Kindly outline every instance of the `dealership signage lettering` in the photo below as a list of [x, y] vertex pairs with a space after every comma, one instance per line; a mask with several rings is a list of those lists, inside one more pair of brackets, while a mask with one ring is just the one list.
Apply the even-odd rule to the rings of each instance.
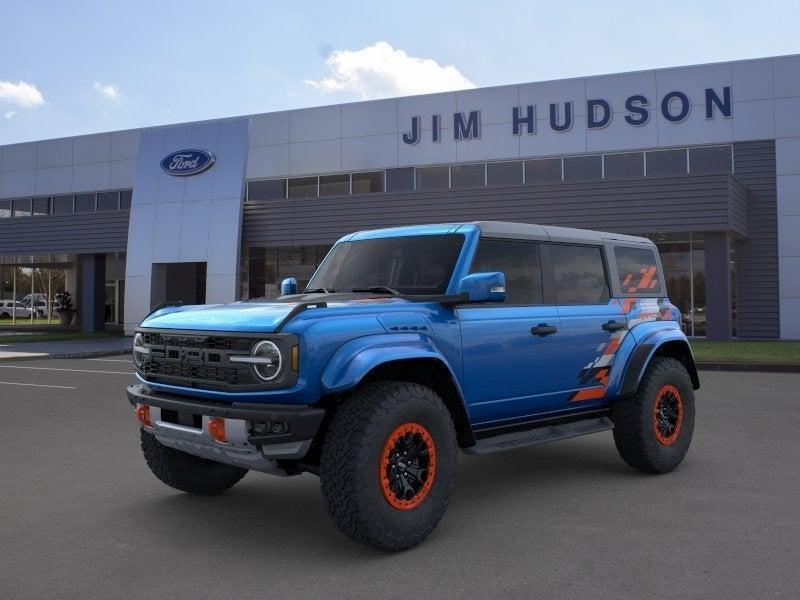
[[[660, 100], [658, 109], [665, 120], [672, 123], [682, 123], [688, 116], [692, 108], [689, 97], [681, 91], [672, 91], [665, 94]], [[452, 113], [453, 140], [467, 140], [480, 138], [480, 110], [473, 110], [467, 113], [463, 112]], [[718, 114], [727, 117], [732, 117], [731, 87], [725, 85], [720, 96], [714, 88], [705, 88], [705, 119], [713, 119]], [[650, 120], [650, 101], [645, 95], [633, 94], [626, 99], [624, 105], [624, 121], [631, 126], [643, 126]], [[532, 104], [521, 107], [517, 106], [511, 107], [511, 134], [518, 135], [525, 133], [531, 135], [536, 134], [537, 106]], [[610, 124], [613, 116], [613, 108], [606, 99], [588, 99], [586, 107], [587, 130], [602, 129]], [[571, 129], [575, 120], [573, 102], [569, 101], [561, 103], [550, 103], [548, 108], [549, 114], [549, 127], [555, 132], [564, 132]], [[403, 142], [408, 145], [416, 144], [422, 139], [422, 116], [412, 116], [409, 130], [402, 135]], [[431, 117], [431, 141], [436, 142], [442, 141], [442, 116], [434, 113]]]

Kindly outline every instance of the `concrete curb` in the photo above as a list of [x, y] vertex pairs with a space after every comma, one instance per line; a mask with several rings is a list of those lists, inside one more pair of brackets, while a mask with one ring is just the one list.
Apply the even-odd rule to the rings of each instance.
[[696, 362], [697, 370], [706, 371], [760, 372], [787, 373], [800, 373], [800, 364], [761, 363], [741, 363], [719, 362]]
[[96, 358], [109, 356], [128, 355], [131, 353], [132, 348], [120, 350], [121, 349], [75, 352], [66, 352], [46, 353], [6, 357], [0, 357], [0, 362], [9, 362], [31, 360], [58, 359], [65, 359]]

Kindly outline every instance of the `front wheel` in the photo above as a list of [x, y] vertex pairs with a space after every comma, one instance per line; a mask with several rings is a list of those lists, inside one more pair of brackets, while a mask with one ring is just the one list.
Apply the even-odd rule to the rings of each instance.
[[653, 357], [634, 396], [617, 402], [612, 407], [611, 417], [614, 423], [614, 440], [620, 455], [627, 464], [639, 470], [652, 473], [664, 473], [672, 471], [681, 463], [687, 452], [692, 439], [695, 417], [694, 394], [693, 387], [686, 369], [682, 363], [675, 359], [667, 357]]
[[320, 467], [321, 488], [329, 513], [340, 530], [353, 540], [389, 551], [405, 550], [423, 541], [438, 524], [445, 512], [453, 490], [458, 452], [455, 432], [449, 412], [437, 394], [427, 386], [406, 382], [376, 382], [366, 385], [342, 403], [331, 422], [322, 451]]
[[218, 494], [230, 488], [243, 478], [248, 470], [195, 456], [166, 446], [158, 442], [154, 435], [141, 429], [141, 446], [148, 466], [154, 475], [166, 485], [185, 492], [200, 495], [211, 495]]

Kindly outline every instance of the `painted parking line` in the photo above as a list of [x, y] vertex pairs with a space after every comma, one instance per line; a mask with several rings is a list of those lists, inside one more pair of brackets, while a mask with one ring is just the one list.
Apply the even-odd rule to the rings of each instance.
[[27, 366], [5, 365], [0, 365], [0, 368], [11, 369], [43, 370], [48, 371], [59, 371], [72, 372], [85, 373], [106, 374], [133, 375], [133, 371], [127, 371], [123, 372], [115, 371], [91, 370], [75, 369], [48, 367], [35, 367]]
[[28, 386], [29, 387], [55, 388], [60, 389], [77, 389], [76, 387], [72, 386], [51, 385], [26, 383], [12, 382], [0, 381], [0, 385]]

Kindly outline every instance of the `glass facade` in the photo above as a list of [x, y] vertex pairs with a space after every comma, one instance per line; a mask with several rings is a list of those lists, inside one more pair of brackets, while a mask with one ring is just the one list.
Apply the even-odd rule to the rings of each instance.
[[297, 279], [299, 290], [304, 289], [317, 267], [331, 248], [331, 245], [305, 245], [290, 247], [251, 247], [243, 249], [241, 264], [241, 296], [243, 300], [259, 298], [274, 298], [280, 295], [280, 281], [291, 276]]
[[[668, 297], [680, 310], [687, 335], [703, 337], [706, 333], [705, 261], [705, 241], [702, 233], [690, 232], [675, 234], [653, 234], [648, 236], [658, 247], [664, 272]], [[735, 282], [735, 262], [731, 272]], [[735, 287], [732, 300], [735, 306]]]

